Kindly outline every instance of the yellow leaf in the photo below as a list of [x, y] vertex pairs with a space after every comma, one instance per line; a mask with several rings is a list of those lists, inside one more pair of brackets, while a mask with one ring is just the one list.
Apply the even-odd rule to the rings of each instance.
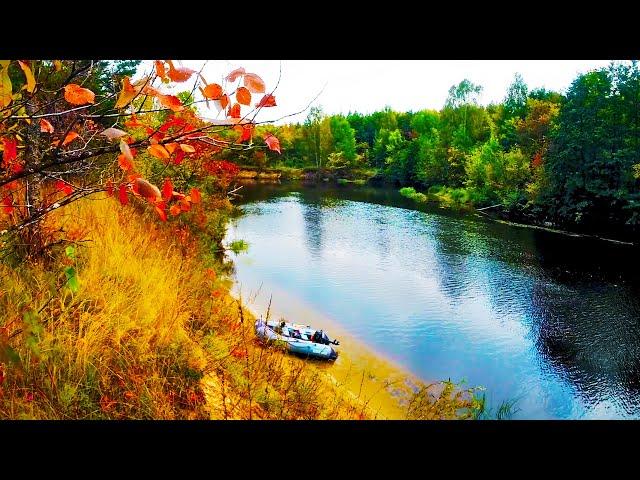
[[56, 71], [60, 71], [62, 68], [62, 64], [61, 60], [54, 60], [54, 66]]
[[180, 144], [180, 148], [186, 153], [193, 153], [195, 152], [195, 148], [190, 145], [184, 144]]
[[0, 73], [0, 107], [4, 108], [8, 106], [12, 101], [12, 84], [8, 74], [8, 70], [3, 63], [3, 67]]
[[35, 89], [36, 85], [36, 81], [32, 72], [29, 66], [25, 63], [19, 60], [18, 62], [24, 73], [27, 81], [27, 84], [22, 88], [26, 88], [29, 93], [33, 93]]

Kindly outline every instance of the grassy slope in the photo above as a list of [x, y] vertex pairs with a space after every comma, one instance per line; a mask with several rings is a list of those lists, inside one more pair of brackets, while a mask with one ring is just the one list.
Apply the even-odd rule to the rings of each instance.
[[[244, 418], [404, 418], [405, 412], [386, 385], [393, 375], [398, 384], [398, 373], [385, 368], [380, 361], [350, 356], [354, 363], [344, 361], [337, 368], [292, 357], [274, 348], [264, 348], [254, 341], [251, 315], [228, 294], [229, 282], [222, 274], [224, 267], [203, 253], [203, 245], [184, 230], [176, 231], [175, 223], [161, 224], [140, 209], [119, 206], [114, 200], [95, 195], [56, 212], [51, 225], [86, 241], [76, 246], [79, 290], [73, 294], [65, 284], [64, 267], [73, 261], [60, 254], [47, 265], [24, 264], [12, 267], [0, 263], [0, 418], [74, 419], [127, 418], [173, 419]], [[422, 418], [440, 415], [430, 407], [423, 410]]]

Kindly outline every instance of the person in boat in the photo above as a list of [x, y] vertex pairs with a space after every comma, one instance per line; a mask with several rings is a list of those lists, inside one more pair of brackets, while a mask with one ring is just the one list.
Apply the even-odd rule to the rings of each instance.
[[313, 334], [312, 338], [312, 342], [317, 343], [325, 344], [326, 345], [333, 344], [337, 345], [340, 343], [336, 340], [330, 340], [327, 334], [322, 331], [324, 330], [318, 330]]

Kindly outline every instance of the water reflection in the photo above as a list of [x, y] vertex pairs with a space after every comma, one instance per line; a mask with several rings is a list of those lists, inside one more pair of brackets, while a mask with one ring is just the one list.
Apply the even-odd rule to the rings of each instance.
[[229, 234], [249, 241], [251, 248], [245, 259], [236, 262], [237, 278], [245, 285], [260, 285], [267, 296], [270, 288], [285, 290], [339, 321], [353, 334], [400, 361], [427, 380], [446, 378], [465, 379], [471, 384], [486, 386], [493, 401], [519, 398], [520, 418], [599, 418], [640, 417], [640, 303], [637, 252], [627, 247], [509, 226], [422, 205], [420, 211], [406, 209], [416, 204], [389, 189], [320, 187], [305, 189], [286, 184], [251, 188], [245, 191], [245, 214]]

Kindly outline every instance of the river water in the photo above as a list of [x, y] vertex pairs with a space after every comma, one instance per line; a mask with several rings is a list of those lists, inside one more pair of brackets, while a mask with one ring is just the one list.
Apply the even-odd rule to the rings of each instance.
[[[306, 186], [291, 184], [245, 186], [240, 204], [244, 214], [232, 222], [225, 241], [242, 239], [249, 243], [248, 251], [234, 257], [236, 279], [244, 292], [273, 298], [274, 305], [299, 302], [336, 321], [346, 331], [402, 365], [425, 381], [449, 379], [470, 386], [484, 386], [490, 407], [507, 400], [516, 400], [514, 419], [565, 418], [575, 419], [640, 418], [640, 263], [634, 247], [496, 223], [474, 215], [451, 212], [401, 197], [395, 190], [346, 186]], [[304, 323], [305, 318], [289, 318]]]

